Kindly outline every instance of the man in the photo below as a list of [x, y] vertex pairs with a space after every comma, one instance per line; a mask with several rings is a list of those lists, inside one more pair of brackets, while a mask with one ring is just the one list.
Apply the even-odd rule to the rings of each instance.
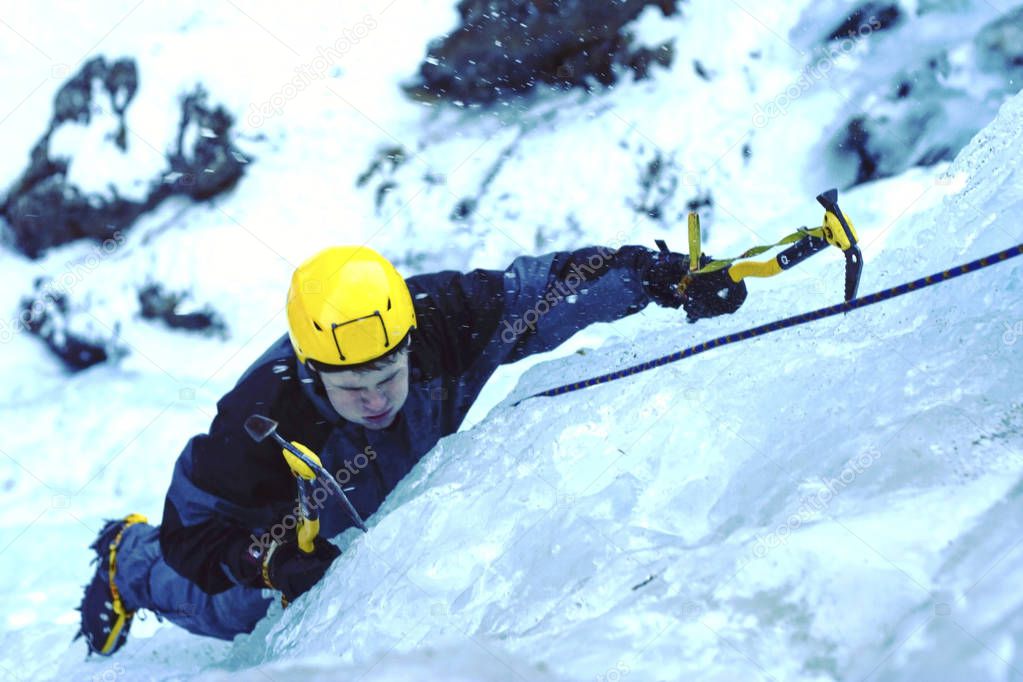
[[[227, 639], [251, 630], [266, 612], [275, 590], [290, 602], [311, 588], [341, 552], [327, 540], [354, 524], [337, 500], [319, 505], [319, 534], [308, 552], [296, 540], [296, 480], [273, 439], [256, 442], [245, 432], [244, 421], [255, 413], [278, 421], [280, 433], [311, 448], [342, 484], [361, 518], [370, 517], [418, 460], [444, 436], [455, 432], [486, 382], [499, 365], [552, 349], [591, 323], [611, 321], [639, 311], [652, 301], [671, 308], [685, 307], [691, 321], [737, 310], [747, 296], [743, 283], [733, 283], [724, 271], [698, 276], [683, 292], [678, 288], [689, 267], [687, 256], [627, 245], [617, 251], [599, 247], [516, 259], [505, 271], [442, 272], [403, 279], [387, 260], [367, 247], [329, 247], [300, 266], [293, 275], [287, 301], [289, 332], [265, 352], [219, 402], [209, 433], [192, 437], [177, 461], [160, 526], [150, 526], [139, 514], [106, 524], [93, 546], [99, 566], [83, 598], [81, 631], [91, 652], [111, 654], [124, 644], [135, 610], [146, 608], [192, 632]], [[325, 487], [314, 490], [317, 501], [334, 494]]]

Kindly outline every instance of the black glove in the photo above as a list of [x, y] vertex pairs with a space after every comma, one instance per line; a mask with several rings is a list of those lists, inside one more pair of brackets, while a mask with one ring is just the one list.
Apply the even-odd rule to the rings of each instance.
[[641, 267], [641, 281], [646, 292], [658, 305], [677, 309], [684, 304], [684, 298], [679, 289], [679, 285], [683, 278], [689, 271], [689, 257], [669, 250], [663, 241], [657, 239], [657, 243], [660, 248], [659, 252], [646, 251], [644, 260], [646, 261]]
[[341, 553], [337, 547], [318, 536], [314, 542], [314, 549], [312, 553], [307, 554], [302, 551], [296, 542], [287, 542], [277, 547], [269, 559], [266, 573], [270, 584], [274, 589], [279, 590], [289, 603], [307, 591], [321, 579], [331, 564]]
[[694, 275], [683, 294], [683, 304], [689, 322], [737, 311], [747, 297], [747, 289], [744, 282], [734, 282], [728, 274], [726, 267], [709, 273]]

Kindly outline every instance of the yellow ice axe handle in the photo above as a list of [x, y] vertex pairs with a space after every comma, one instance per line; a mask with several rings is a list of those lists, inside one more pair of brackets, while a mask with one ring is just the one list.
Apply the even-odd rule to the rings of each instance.
[[782, 272], [782, 268], [775, 258], [767, 261], [748, 261], [736, 263], [728, 268], [728, 273], [733, 282], [739, 282], [748, 277], [769, 277], [774, 276]]
[[311, 520], [303, 517], [299, 521], [297, 529], [298, 542], [300, 550], [307, 554], [311, 554], [314, 550], [314, 541], [319, 532], [319, 519]]
[[790, 268], [826, 248], [828, 243], [823, 237], [817, 236], [811, 232], [806, 232], [804, 236], [773, 258], [765, 261], [748, 261], [736, 262], [728, 267], [728, 273], [733, 282], [738, 282], [747, 277], [769, 277], [774, 276]]
[[319, 533], [320, 523], [317, 509], [312, 506], [313, 492], [313, 483], [300, 477], [297, 482], [300, 501], [299, 514], [296, 530], [298, 544], [301, 551], [310, 555], [314, 550], [315, 546], [314, 542]]
[[[286, 448], [282, 448], [282, 453], [286, 461], [294, 475], [307, 481], [315, 480], [316, 475], [312, 468], [293, 453]], [[311, 449], [299, 442], [295, 441], [291, 441], [291, 445], [300, 451], [307, 457], [316, 464], [322, 466], [320, 459]]]
[[[308, 511], [310, 496], [311, 483], [316, 477], [315, 472], [304, 462], [293, 453], [285, 448], [282, 453], [292, 472], [298, 479], [299, 494], [305, 509], [298, 521], [296, 530], [299, 548], [305, 553], [310, 554], [314, 549], [314, 541], [319, 532], [319, 517], [309, 518]], [[300, 451], [314, 463], [321, 464], [319, 457], [310, 449], [302, 443], [292, 440], [290, 444]]]

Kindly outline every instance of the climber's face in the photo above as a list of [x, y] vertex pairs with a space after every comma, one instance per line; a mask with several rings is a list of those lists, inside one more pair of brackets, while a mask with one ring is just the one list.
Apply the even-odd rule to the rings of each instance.
[[393, 361], [382, 368], [369, 371], [347, 371], [323, 373], [322, 377], [329, 401], [340, 416], [349, 421], [374, 430], [384, 429], [391, 425], [407, 399], [409, 388], [409, 352], [398, 352]]

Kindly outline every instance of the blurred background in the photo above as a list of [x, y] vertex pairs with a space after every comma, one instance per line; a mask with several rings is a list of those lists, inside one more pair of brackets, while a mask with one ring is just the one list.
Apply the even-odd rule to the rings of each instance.
[[442, 442], [388, 501], [366, 539], [342, 538], [346, 552], [320, 590], [233, 644], [200, 639], [154, 619], [135, 623], [129, 645], [113, 659], [83, 663], [85, 644], [72, 642], [93, 539], [103, 520], [137, 511], [159, 520], [173, 462], [189, 437], [207, 429], [218, 399], [286, 328], [285, 295], [293, 268], [327, 244], [368, 244], [405, 273], [504, 267], [516, 256], [598, 245], [666, 243], [686, 251], [685, 215], [700, 212], [707, 251], [723, 258], [820, 222], [815, 195], [834, 186], [859, 232], [866, 261], [861, 294], [901, 283], [1022, 242], [1019, 138], [1023, 131], [1023, 1], [715, 2], [696, 0], [393, 0], [303, 3], [110, 1], [97, 5], [43, 2], [0, 6], [0, 365], [4, 374], [0, 399], [0, 679], [337, 679], [789, 679], [1023, 679], [1020, 528], [1023, 302], [1019, 266], [1007, 264], [911, 297], [564, 398], [511, 403], [538, 390], [634, 364], [717, 336], [841, 301], [844, 260], [832, 249], [782, 277], [751, 282], [748, 304], [736, 315], [690, 326], [674, 311], [651, 308], [618, 323], [587, 328], [557, 350], [496, 374], [459, 434]]

